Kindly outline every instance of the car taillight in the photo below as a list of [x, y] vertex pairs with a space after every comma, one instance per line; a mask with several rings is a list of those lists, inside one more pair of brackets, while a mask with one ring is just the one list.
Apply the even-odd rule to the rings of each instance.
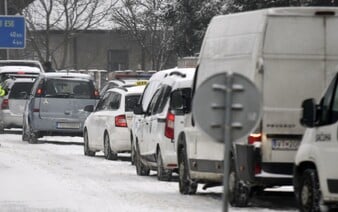
[[38, 88], [36, 92], [36, 96], [41, 96], [42, 92], [42, 89], [40, 88]]
[[118, 127], [127, 127], [127, 123], [125, 115], [119, 115], [115, 117], [115, 126]]
[[97, 90], [94, 91], [94, 96], [98, 98], [100, 97], [99, 91]]
[[169, 111], [166, 118], [165, 129], [165, 136], [170, 139], [174, 139], [174, 127], [175, 115], [170, 112]]
[[18, 70], [17, 74], [21, 75], [26, 73], [23, 71], [19, 71]]
[[1, 109], [9, 109], [9, 100], [7, 99], [3, 99], [1, 106]]
[[250, 134], [248, 138], [248, 144], [254, 144], [256, 142], [262, 142], [262, 134], [260, 133], [252, 133], [254, 134]]

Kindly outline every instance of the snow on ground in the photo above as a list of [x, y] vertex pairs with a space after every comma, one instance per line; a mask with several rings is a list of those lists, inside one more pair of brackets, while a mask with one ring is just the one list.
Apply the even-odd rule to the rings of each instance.
[[[43, 137], [38, 144], [30, 144], [21, 141], [21, 135], [11, 132], [0, 136], [0, 211], [78, 211], [136, 211], [140, 212], [175, 211], [222, 211], [222, 186], [203, 191], [200, 186], [196, 195], [181, 195], [178, 191], [177, 177], [171, 182], [161, 182], [156, 179], [156, 172], [151, 172], [151, 176], [143, 177], [136, 175], [135, 167], [131, 165], [125, 153], [116, 161], [106, 161], [100, 153], [95, 157], [87, 157], [83, 155], [82, 137]], [[285, 192], [278, 189], [253, 200], [251, 208], [230, 208], [229, 211], [240, 212], [251, 212], [296, 211], [292, 192]], [[282, 189], [290, 191], [290, 187]]]

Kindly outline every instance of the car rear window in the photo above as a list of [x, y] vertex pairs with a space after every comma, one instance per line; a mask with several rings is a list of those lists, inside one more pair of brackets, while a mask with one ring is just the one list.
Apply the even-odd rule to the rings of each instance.
[[125, 97], [125, 110], [126, 112], [133, 111], [133, 110], [139, 99], [141, 95], [129, 95]]
[[33, 84], [33, 82], [24, 82], [20, 83], [15, 83], [12, 87], [9, 93], [9, 99], [28, 99], [30, 91], [31, 91]]
[[69, 98], [84, 99], [88, 99], [95, 98], [95, 89], [93, 85], [88, 81], [73, 80], [67, 79], [50, 79], [46, 81], [44, 88], [43, 96], [45, 97], [54, 98]]

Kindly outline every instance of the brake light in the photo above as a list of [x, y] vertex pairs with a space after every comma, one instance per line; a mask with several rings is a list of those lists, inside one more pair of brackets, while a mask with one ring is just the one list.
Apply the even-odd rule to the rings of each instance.
[[119, 115], [115, 117], [115, 126], [118, 127], [127, 127], [127, 123], [125, 115]]
[[3, 99], [1, 106], [1, 109], [9, 109], [9, 100], [7, 99]]
[[42, 92], [42, 89], [40, 88], [38, 88], [36, 92], [36, 96], [41, 96]]
[[101, 96], [100, 95], [98, 90], [95, 90], [94, 92], [94, 96], [97, 97]]
[[18, 71], [17, 74], [22, 75], [20, 74], [25, 74], [25, 72], [23, 71]]
[[260, 165], [256, 163], [255, 166], [255, 174], [257, 174], [261, 173], [262, 168], [261, 167]]
[[262, 134], [260, 133], [252, 133], [254, 134], [250, 134], [248, 138], [248, 144], [254, 144], [256, 142], [262, 142]]
[[170, 139], [174, 139], [174, 127], [175, 115], [170, 112], [169, 111], [166, 118], [165, 129], [165, 136]]

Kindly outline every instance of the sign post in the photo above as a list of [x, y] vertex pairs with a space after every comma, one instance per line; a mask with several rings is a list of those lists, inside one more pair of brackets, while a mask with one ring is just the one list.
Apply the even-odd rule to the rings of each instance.
[[25, 40], [26, 36], [25, 25], [25, 20], [23, 16], [0, 16], [0, 49], [20, 49], [25, 48]]
[[204, 81], [197, 89], [193, 101], [192, 113], [199, 127], [218, 142], [224, 142], [224, 153], [223, 192], [223, 211], [228, 212], [228, 196], [230, 156], [232, 146], [232, 142], [247, 135], [256, 128], [260, 120], [262, 108], [261, 104], [261, 96], [256, 86], [247, 78], [237, 73], [229, 73], [226, 72], [214, 75]]

